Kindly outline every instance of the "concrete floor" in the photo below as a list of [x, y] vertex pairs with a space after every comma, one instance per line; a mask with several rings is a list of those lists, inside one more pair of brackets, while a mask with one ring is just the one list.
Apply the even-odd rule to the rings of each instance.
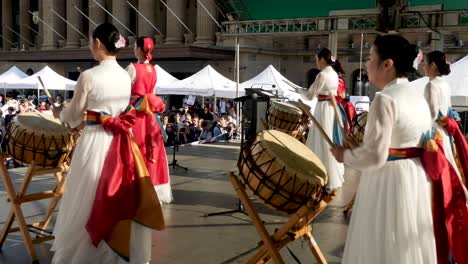
[[[236, 163], [240, 147], [239, 143], [233, 142], [180, 147], [176, 157], [179, 164], [189, 168], [188, 173], [181, 169], [171, 170], [171, 180], [175, 202], [163, 206], [167, 227], [164, 231], [154, 232], [153, 239], [152, 263], [158, 264], [215, 263], [245, 263], [254, 253], [259, 237], [254, 227], [247, 216], [241, 213], [237, 213], [219, 216], [204, 217], [205, 214], [234, 209], [237, 207], [237, 197], [228, 179], [227, 172], [236, 170]], [[341, 263], [349, 218], [343, 215], [342, 207], [347, 203], [352, 195], [355, 184], [351, 179], [339, 192], [337, 196], [325, 210], [313, 223], [313, 235], [329, 263]], [[8, 237], [0, 255], [0, 263], [31, 263], [19, 233], [13, 233]], [[286, 221], [287, 217], [265, 207], [258, 201], [254, 200], [256, 206], [269, 231], [272, 231]], [[28, 222], [39, 221], [47, 208], [47, 200], [24, 205], [23, 209]], [[289, 249], [304, 263], [316, 263], [305, 242], [298, 240], [288, 245]], [[32, 184], [34, 191], [47, 190], [54, 182], [53, 176], [45, 176], [36, 178]], [[2, 183], [0, 187], [0, 224], [4, 223], [10, 207], [6, 200], [6, 193]], [[52, 255], [50, 252], [51, 242], [35, 246], [41, 263], [50, 263]], [[11, 177], [17, 186], [21, 184], [25, 169], [10, 170]], [[297, 263], [285, 247], [281, 253], [286, 263]], [[168, 149], [168, 159], [172, 162], [172, 149]]]

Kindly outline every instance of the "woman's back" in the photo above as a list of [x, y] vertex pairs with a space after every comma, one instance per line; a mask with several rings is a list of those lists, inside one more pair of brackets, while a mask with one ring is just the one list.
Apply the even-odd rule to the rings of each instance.
[[432, 125], [429, 108], [424, 97], [419, 94], [413, 89], [410, 86], [408, 80], [403, 78], [404, 79], [397, 79], [394, 84], [390, 85], [383, 90], [380, 96], [390, 96], [394, 105], [391, 107], [395, 110], [394, 117], [394, 122], [391, 133], [392, 133], [390, 147], [393, 148], [397, 148], [420, 147], [423, 134], [429, 131]]
[[125, 109], [129, 103], [131, 88], [131, 83], [130, 78], [125, 70], [114, 60], [107, 61], [103, 61], [97, 66], [82, 73], [88, 76], [91, 86], [88, 95], [87, 109], [99, 112], [105, 112], [113, 116], [120, 114]]

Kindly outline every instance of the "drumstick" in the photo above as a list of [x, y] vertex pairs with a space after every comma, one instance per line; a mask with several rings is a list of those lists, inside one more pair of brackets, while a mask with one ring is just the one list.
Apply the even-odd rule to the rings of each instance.
[[323, 129], [319, 123], [315, 118], [310, 112], [311, 111], [307, 110], [307, 105], [304, 104], [302, 100], [298, 99], [299, 106], [303, 112], [305, 112], [312, 121], [314, 124], [318, 129], [323, 138], [325, 139], [330, 146], [331, 147], [335, 146], [334, 145], [332, 141]]
[[44, 84], [40, 76], [38, 76], [39, 81], [41, 85], [43, 88], [44, 92], [48, 99], [51, 104], [53, 105], [55, 104], [55, 100], [53, 98]]
[[333, 106], [335, 113], [335, 118], [339, 124], [343, 139], [343, 145], [347, 146], [346, 141], [346, 135], [344, 129], [344, 125], [342, 121], [340, 111], [339, 111], [336, 99], [334, 95], [330, 94], [331, 100], [331, 102]]

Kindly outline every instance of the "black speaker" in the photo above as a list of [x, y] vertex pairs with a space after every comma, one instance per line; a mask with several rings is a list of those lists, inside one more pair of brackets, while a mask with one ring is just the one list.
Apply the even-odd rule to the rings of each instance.
[[265, 95], [260, 92], [260, 89], [250, 89], [246, 88], [246, 96], [234, 100], [242, 101], [242, 119], [244, 135], [246, 140], [253, 138], [259, 131], [263, 130], [262, 119], [267, 122], [267, 114], [270, 102], [270, 97]]

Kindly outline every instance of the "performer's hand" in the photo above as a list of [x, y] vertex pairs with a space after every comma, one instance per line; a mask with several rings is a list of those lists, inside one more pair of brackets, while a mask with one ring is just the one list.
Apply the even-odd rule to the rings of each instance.
[[335, 158], [338, 162], [343, 162], [344, 150], [346, 149], [343, 146], [335, 144], [331, 149], [330, 149]]
[[60, 118], [60, 114], [63, 108], [63, 105], [59, 105], [61, 106], [53, 106], [51, 110], [52, 110], [52, 111], [54, 118]]

